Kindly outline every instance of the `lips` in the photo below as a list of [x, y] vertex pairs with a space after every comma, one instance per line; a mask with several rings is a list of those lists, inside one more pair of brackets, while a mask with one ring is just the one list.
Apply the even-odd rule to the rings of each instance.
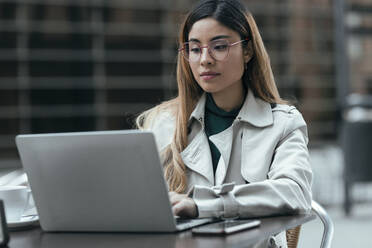
[[203, 80], [210, 80], [220, 75], [220, 73], [213, 72], [211, 71], [207, 71], [209, 72], [204, 72], [200, 74], [200, 75]]

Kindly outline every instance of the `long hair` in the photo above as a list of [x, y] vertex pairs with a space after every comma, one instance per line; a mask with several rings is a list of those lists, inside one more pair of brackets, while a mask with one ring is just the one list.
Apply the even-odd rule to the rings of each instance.
[[[280, 98], [274, 79], [269, 58], [267, 53], [253, 16], [251, 14], [239, 0], [205, 0], [199, 2], [186, 16], [181, 26], [179, 34], [179, 46], [188, 41], [188, 36], [193, 24], [202, 19], [211, 17], [227, 27], [237, 32], [242, 39], [247, 39], [248, 41], [241, 44], [246, 49], [250, 42], [253, 50], [253, 56], [247, 64], [242, 80], [245, 87], [251, 89], [254, 95], [269, 103], [287, 103]], [[137, 119], [137, 126], [141, 129], [145, 129], [151, 126], [151, 124], [162, 111], [168, 111], [174, 116], [175, 128], [172, 141], [161, 153], [164, 169], [164, 173], [170, 190], [181, 193], [186, 191], [187, 183], [186, 168], [180, 154], [188, 144], [188, 121], [192, 112], [203, 92], [203, 91], [194, 78], [191, 69], [187, 60], [179, 53], [177, 60], [177, 74], [178, 94], [175, 98], [161, 104], [141, 114]]]

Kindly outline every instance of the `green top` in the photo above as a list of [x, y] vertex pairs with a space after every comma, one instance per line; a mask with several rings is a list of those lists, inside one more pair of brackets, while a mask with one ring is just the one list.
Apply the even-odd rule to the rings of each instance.
[[214, 174], [216, 171], [219, 159], [221, 155], [218, 149], [209, 139], [210, 136], [221, 132], [231, 126], [234, 120], [238, 114], [241, 108], [241, 106], [228, 112], [218, 107], [215, 102], [211, 94], [207, 93], [207, 96], [205, 108], [205, 130], [208, 140], [211, 152]]

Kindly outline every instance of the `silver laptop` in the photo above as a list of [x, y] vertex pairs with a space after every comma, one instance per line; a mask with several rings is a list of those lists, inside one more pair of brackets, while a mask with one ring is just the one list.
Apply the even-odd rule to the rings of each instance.
[[215, 221], [211, 219], [200, 219], [186, 220], [173, 217], [167, 188], [153, 134], [136, 130], [119, 131], [85, 132], [46, 134], [17, 135], [16, 142], [23, 166], [28, 178], [38, 213], [41, 227], [46, 231], [100, 231], [113, 232], [117, 231], [134, 232], [170, 232], [179, 231]]

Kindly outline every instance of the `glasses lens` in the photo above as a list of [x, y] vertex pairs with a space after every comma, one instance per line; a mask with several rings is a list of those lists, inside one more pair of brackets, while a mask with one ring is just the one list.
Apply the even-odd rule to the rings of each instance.
[[189, 55], [188, 51], [189, 47], [188, 49], [189, 46], [188, 43], [184, 43], [182, 47], [182, 49], [180, 49], [180, 51], [183, 56], [186, 60], [189, 60]]
[[213, 41], [209, 44], [211, 55], [217, 60], [223, 60], [227, 57], [229, 48], [229, 44], [228, 41], [224, 40], [215, 40], [217, 41]]
[[195, 62], [199, 60], [202, 50], [199, 43], [195, 42], [188, 42], [188, 47], [184, 50], [187, 51], [189, 61]]

